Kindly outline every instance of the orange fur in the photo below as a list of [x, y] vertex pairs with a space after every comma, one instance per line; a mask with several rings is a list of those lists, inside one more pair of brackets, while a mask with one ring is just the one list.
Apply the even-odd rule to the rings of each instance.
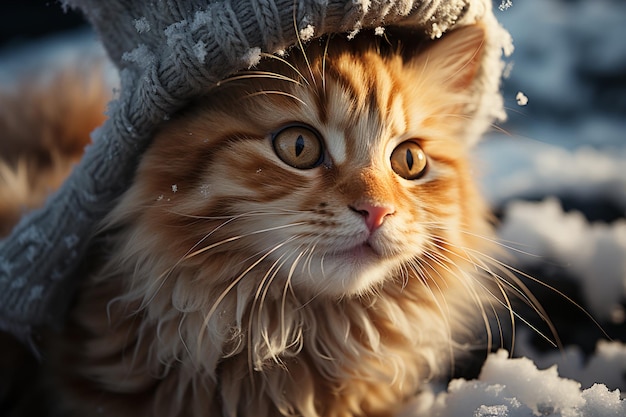
[[[71, 415], [160, 416], [256, 416], [300, 415], [305, 417], [390, 416], [427, 380], [448, 370], [448, 365], [463, 343], [472, 341], [485, 308], [488, 281], [482, 273], [491, 235], [486, 210], [473, 184], [467, 146], [463, 139], [472, 79], [478, 71], [484, 32], [476, 25], [451, 32], [440, 41], [415, 44], [415, 34], [389, 31], [390, 41], [364, 33], [351, 42], [338, 37], [309, 44], [305, 58], [295, 49], [287, 59], [268, 58], [255, 70], [235, 75], [160, 128], [139, 167], [134, 183], [102, 225], [100, 244], [105, 245], [101, 266], [88, 271], [65, 333], [52, 343], [49, 353], [58, 407]], [[271, 138], [295, 123], [317, 132], [324, 149], [321, 164], [309, 169], [295, 169], [275, 154]], [[424, 151], [429, 161], [424, 176], [409, 181], [391, 169], [390, 154], [406, 141]], [[368, 231], [363, 219], [384, 207], [385, 214], [377, 228]]]
[[27, 77], [11, 89], [0, 92], [0, 189], [0, 236], [6, 236], [20, 217], [29, 211], [42, 205], [48, 195], [60, 186], [82, 154], [85, 146], [90, 143], [90, 132], [105, 121], [104, 109], [111, 97], [98, 66], [63, 71], [49, 78], [34, 75]]

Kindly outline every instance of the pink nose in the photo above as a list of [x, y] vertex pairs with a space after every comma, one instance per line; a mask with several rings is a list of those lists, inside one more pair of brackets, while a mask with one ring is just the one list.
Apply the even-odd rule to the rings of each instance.
[[374, 232], [376, 230], [383, 224], [385, 217], [394, 213], [395, 213], [395, 208], [391, 205], [375, 205], [362, 202], [349, 207], [354, 211], [360, 214], [363, 218], [370, 232]]

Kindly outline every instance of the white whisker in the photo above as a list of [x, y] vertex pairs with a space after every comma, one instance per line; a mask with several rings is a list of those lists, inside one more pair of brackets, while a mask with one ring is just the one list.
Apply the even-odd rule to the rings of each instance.
[[263, 90], [253, 93], [248, 94], [244, 97], [247, 98], [251, 98], [263, 95], [279, 95], [291, 98], [297, 101], [306, 107], [310, 106], [304, 101], [298, 97], [293, 94], [284, 91], [274, 90]]
[[[501, 271], [508, 274], [508, 270], [518, 271], [502, 262], [492, 257], [474, 249], [459, 246], [446, 241], [446, 244], [457, 248], [463, 251], [466, 255], [462, 256], [433, 241], [432, 243], [439, 251], [439, 256], [449, 259], [444, 253], [450, 254], [472, 265], [494, 279], [494, 284], [496, 284], [500, 290], [505, 301], [504, 302], [478, 280], [474, 279], [492, 298], [509, 312], [511, 317], [512, 331], [516, 330], [514, 324], [516, 318], [529, 326], [541, 336], [555, 347], [560, 345], [558, 334], [554, 326], [541, 306], [539, 302], [519, 279], [513, 275], [509, 275], [509, 280], [505, 279], [501, 274], [493, 270], [483, 261], [486, 260], [505, 269]], [[530, 324], [528, 320], [520, 316], [513, 308], [506, 291], [504, 289], [503, 284], [515, 293], [531, 307], [548, 326], [556, 342], [553, 341]], [[478, 255], [479, 262], [472, 254]], [[514, 333], [511, 337], [515, 338]]]
[[[210, 320], [220, 304], [232, 289], [234, 289], [245, 276], [274, 252], [279, 249], [293, 239], [293, 237], [279, 244], [276, 245], [243, 271], [243, 272], [236, 277], [217, 298], [205, 316], [203, 323], [202, 328], [206, 328]], [[198, 347], [200, 347], [204, 332], [202, 332], [198, 341]]]
[[182, 260], [186, 260], [205, 252], [206, 252], [222, 245], [228, 243], [255, 235], [278, 230], [282, 229], [302, 225], [307, 223], [305, 222], [295, 222], [297, 223], [292, 223], [259, 230], [251, 232], [246, 234], [234, 236], [227, 238], [209, 245], [187, 255]]
[[[262, 53], [261, 55], [262, 57], [276, 60], [284, 64], [294, 71], [300, 78], [302, 80], [309, 86], [309, 82], [306, 78], [297, 67], [288, 61], [281, 57], [272, 54]], [[301, 85], [299, 82], [296, 84]]]
[[270, 79], [289, 82], [298, 85], [302, 84], [300, 82], [289, 77], [281, 74], [267, 71], [266, 72], [260, 71], [250, 71], [248, 72], [243, 72], [225, 79], [217, 83], [218, 86], [224, 85], [224, 84], [239, 80], [258, 79]]

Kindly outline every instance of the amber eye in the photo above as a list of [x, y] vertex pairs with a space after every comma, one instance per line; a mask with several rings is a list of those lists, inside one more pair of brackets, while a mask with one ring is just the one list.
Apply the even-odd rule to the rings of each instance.
[[420, 146], [415, 141], [406, 141], [397, 146], [392, 153], [390, 160], [391, 160], [391, 166], [394, 172], [403, 178], [410, 180], [418, 179], [426, 172], [427, 162], [426, 154]]
[[290, 125], [278, 131], [272, 138], [274, 151], [281, 160], [292, 167], [299, 169], [310, 169], [319, 166], [323, 160], [323, 149], [322, 142], [317, 132], [311, 128], [300, 125]]

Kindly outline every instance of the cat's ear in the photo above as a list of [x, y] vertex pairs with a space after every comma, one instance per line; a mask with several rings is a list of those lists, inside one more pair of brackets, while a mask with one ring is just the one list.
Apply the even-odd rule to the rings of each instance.
[[471, 85], [480, 67], [486, 34], [484, 28], [479, 25], [469, 25], [447, 33], [443, 38], [433, 41], [431, 46], [425, 51], [420, 54], [418, 59], [430, 74], [437, 74], [438, 80], [453, 91], [460, 91]]

